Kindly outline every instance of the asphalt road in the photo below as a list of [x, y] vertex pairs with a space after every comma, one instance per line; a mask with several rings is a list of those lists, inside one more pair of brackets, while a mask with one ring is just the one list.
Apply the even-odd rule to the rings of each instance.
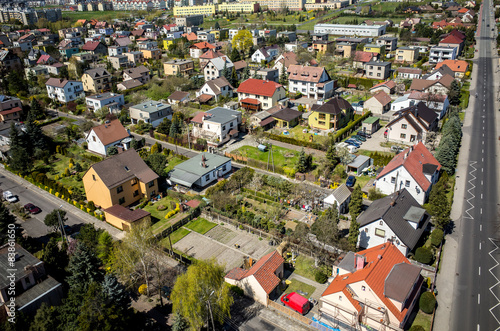
[[[483, 5], [483, 22], [480, 18], [479, 58], [474, 67], [478, 74], [476, 91], [471, 91], [471, 102], [474, 102], [469, 158], [466, 182], [466, 190], [459, 237], [459, 243], [455, 290], [453, 294], [443, 293], [439, 295], [454, 295], [451, 317], [451, 330], [500, 330], [500, 306], [498, 284], [500, 277], [500, 267], [496, 261], [500, 261], [498, 226], [498, 187], [496, 149], [498, 142], [496, 135], [495, 118], [497, 111], [495, 107], [495, 89], [493, 75], [498, 75], [494, 50], [496, 31], [491, 31], [495, 26], [491, 0], [484, 0]], [[477, 91], [478, 97], [473, 97]]]

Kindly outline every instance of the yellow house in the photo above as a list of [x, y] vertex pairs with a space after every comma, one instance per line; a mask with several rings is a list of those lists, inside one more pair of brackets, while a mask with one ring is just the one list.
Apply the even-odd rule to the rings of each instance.
[[260, 5], [256, 2], [223, 2], [225, 3], [220, 3], [218, 6], [218, 13], [226, 12], [239, 13], [253, 13], [258, 12]]
[[88, 201], [92, 201], [97, 205], [103, 208], [108, 208], [115, 205], [127, 206], [143, 198], [150, 198], [158, 193], [158, 175], [149, 168], [134, 149], [130, 149], [120, 154], [118, 154], [95, 164], [87, 171], [83, 177], [83, 182], [86, 195]]
[[214, 35], [215, 39], [218, 40], [223, 40], [228, 38], [229, 34], [229, 30], [227, 29], [221, 29], [219, 30], [211, 30], [209, 33]]
[[143, 49], [139, 50], [143, 53], [145, 59], [148, 59], [161, 60], [162, 54], [161, 50], [157, 48], [153, 48], [155, 49]]
[[216, 12], [216, 5], [200, 5], [196, 6], [185, 6], [179, 7], [175, 6], [173, 9], [173, 16], [177, 17], [181, 16], [198, 15], [214, 15]]
[[312, 112], [308, 119], [308, 123], [311, 127], [324, 130], [328, 130], [332, 129], [335, 131], [341, 129], [351, 121], [354, 117], [354, 110], [348, 101], [340, 97], [333, 98], [323, 105], [312, 108]]
[[401, 47], [396, 50], [396, 55], [395, 60], [396, 62], [400, 62], [413, 63], [417, 61], [419, 56], [419, 52], [417, 48]]
[[131, 227], [139, 224], [143, 222], [151, 220], [151, 214], [145, 210], [139, 209], [131, 210], [127, 208], [120, 205], [115, 205], [104, 210], [106, 222], [120, 229], [126, 231], [130, 231]]
[[172, 38], [168, 38], [163, 40], [163, 48], [166, 50], [168, 50], [168, 46], [173, 44], [174, 43], [174, 39]]
[[380, 54], [385, 53], [385, 45], [367, 44], [365, 45], [364, 46], [363, 51], [368, 52]]
[[163, 63], [164, 70], [164, 74], [167, 76], [176, 75], [180, 73], [184, 76], [188, 76], [194, 73], [194, 61], [189, 59], [185, 60], [184, 59], [180, 59], [180, 60], [175, 59]]

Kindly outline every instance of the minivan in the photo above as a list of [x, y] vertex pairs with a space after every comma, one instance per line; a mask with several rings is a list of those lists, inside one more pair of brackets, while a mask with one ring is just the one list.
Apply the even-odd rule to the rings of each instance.
[[311, 304], [307, 299], [295, 292], [292, 292], [283, 296], [281, 299], [282, 304], [289, 307], [294, 310], [303, 315], [307, 314], [311, 308]]

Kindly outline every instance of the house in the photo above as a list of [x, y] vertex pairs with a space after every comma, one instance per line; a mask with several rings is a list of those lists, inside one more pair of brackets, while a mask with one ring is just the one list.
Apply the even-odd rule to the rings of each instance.
[[22, 114], [22, 103], [19, 98], [5, 95], [0, 95], [0, 119], [3, 123], [11, 121], [19, 121]]
[[76, 81], [72, 81], [64, 79], [53, 78], [49, 78], [46, 83], [47, 93], [48, 91], [48, 97], [54, 100], [58, 100], [59, 102], [66, 103], [72, 101], [76, 101], [77, 99], [85, 97], [85, 95], [82, 82]]
[[384, 168], [377, 177], [376, 186], [383, 194], [391, 194], [404, 188], [412, 195], [419, 204], [423, 204], [427, 201], [432, 186], [438, 181], [441, 165], [427, 149], [422, 142], [418, 143], [395, 156]]
[[202, 54], [199, 58], [200, 69], [201, 68], [202, 68], [207, 64], [209, 60], [222, 57], [226, 57], [226, 55], [221, 52], [221, 51], [213, 49], [209, 49], [209, 50]]
[[238, 127], [241, 122], [241, 112], [221, 107], [217, 107], [205, 112], [200, 112], [194, 116], [191, 122], [193, 125], [193, 129], [192, 133], [194, 137], [206, 139], [209, 144], [217, 146], [222, 145], [234, 137], [237, 137], [239, 132]]
[[[124, 150], [128, 149], [127, 143], [127, 139], [130, 137], [130, 133], [126, 130], [118, 119], [110, 121], [107, 121], [103, 124], [92, 128], [86, 137], [87, 142], [89, 151], [105, 156], [109, 155], [108, 154], [108, 148], [112, 146], [122, 147]], [[124, 139], [126, 141], [123, 143]]]
[[375, 62], [371, 61], [373, 62], [368, 62], [364, 64], [364, 66], [365, 74], [366, 78], [377, 79], [386, 79], [389, 77], [392, 63], [390, 62], [378, 62], [380, 61]]
[[103, 210], [105, 217], [106, 222], [121, 230], [129, 232], [132, 227], [151, 220], [151, 214], [144, 210], [139, 208], [132, 210], [128, 208], [121, 205], [117, 204]]
[[277, 83], [279, 82], [279, 71], [278, 69], [270, 68], [255, 68], [249, 70], [250, 76], [257, 79], [273, 81]]
[[158, 48], [153, 48], [151, 49], [140, 49], [140, 52], [142, 52], [144, 57], [144, 59], [161, 60], [162, 56], [162, 53], [160, 49]]
[[152, 171], [133, 148], [108, 158], [91, 166], [83, 176], [83, 182], [86, 195], [87, 201], [92, 201], [98, 206], [105, 209], [115, 205], [129, 206], [131, 204], [144, 198], [149, 199], [157, 194], [158, 190], [158, 176], [153, 170]]
[[416, 141], [426, 141], [426, 137], [428, 132], [436, 130], [438, 125], [438, 115], [433, 110], [426, 106], [422, 101], [417, 104], [398, 111], [394, 114], [394, 119], [386, 125], [386, 130], [384, 135], [387, 140], [402, 143], [406, 143], [410, 144]]
[[200, 42], [192, 45], [192, 46], [189, 47], [190, 51], [190, 56], [193, 58], [199, 58], [202, 54], [206, 52], [210, 49], [215, 49], [215, 46], [209, 43], [204, 41], [205, 42]]
[[380, 91], [383, 91], [388, 94], [395, 94], [396, 84], [393, 80], [389, 80], [375, 85], [371, 88], [369, 89], [370, 93], [376, 93]]
[[417, 104], [420, 102], [424, 103], [426, 106], [435, 111], [438, 117], [438, 120], [442, 119], [447, 112], [449, 105], [449, 99], [447, 95], [439, 94], [426, 93], [415, 91], [413, 91], [408, 94], [408, 100], [410, 100], [410, 103]]
[[444, 76], [449, 74], [449, 76], [454, 78], [455, 74], [445, 63], [438, 68], [436, 68], [431, 72], [423, 76], [422, 78], [426, 80], [438, 80]]
[[369, 117], [363, 121], [361, 129], [361, 131], [370, 134], [372, 134], [379, 130], [380, 126], [380, 118], [378, 117], [371, 116]]
[[143, 84], [144, 84], [150, 81], [150, 70], [143, 65], [140, 66], [123, 70], [123, 79], [124, 81], [131, 80], [137, 80]]
[[420, 79], [422, 76], [422, 69], [418, 68], [404, 67], [400, 67], [396, 69], [398, 74], [397, 77], [401, 79]]
[[299, 121], [302, 116], [303, 113], [299, 111], [292, 109], [288, 108], [284, 108], [272, 114], [271, 116], [276, 122], [276, 127], [281, 128], [290, 128], [294, 127], [299, 124]]
[[279, 55], [279, 47], [276, 45], [271, 45], [273, 46], [269, 46], [263, 47], [257, 50], [253, 53], [251, 57], [251, 61], [257, 63], [262, 63], [262, 61], [266, 61], [266, 63], [270, 62]]
[[148, 101], [129, 107], [130, 116], [132, 124], [136, 124], [141, 120], [152, 125], [155, 129], [165, 118], [172, 119], [172, 108], [170, 105], [166, 104], [156, 101]]
[[127, 80], [117, 84], [117, 90], [119, 91], [123, 91], [135, 88], [143, 85], [140, 81], [133, 79], [131, 80]]
[[415, 249], [418, 242], [423, 234], [427, 230], [430, 220], [430, 216], [405, 188], [385, 197], [374, 201], [369, 207], [358, 216], [357, 220], [360, 225], [358, 241], [358, 246], [363, 249], [368, 249], [389, 242], [396, 246], [403, 255], [406, 256]]
[[261, 111], [251, 115], [248, 121], [248, 122], [252, 128], [254, 128], [263, 127], [265, 130], [270, 128], [273, 127], [276, 121], [272, 116], [271, 118], [271, 112], [269, 111]]
[[346, 214], [348, 211], [349, 204], [351, 197], [351, 191], [344, 183], [335, 189], [333, 193], [328, 196], [323, 200], [325, 208], [329, 208], [334, 206], [336, 204], [338, 210], [340, 214]]
[[373, 44], [365, 44], [363, 48], [364, 53], [365, 52], [369, 52], [379, 54], [385, 54], [385, 45]]
[[135, 66], [141, 63], [144, 63], [144, 56], [142, 52], [138, 51], [131, 51], [133, 52], [129, 52], [122, 54], [126, 56], [127, 56], [129, 62]]
[[256, 301], [266, 306], [268, 305], [268, 300], [272, 300], [280, 295], [279, 285], [284, 277], [284, 259], [276, 250], [263, 257], [248, 270], [240, 268], [235, 268], [229, 271], [225, 277], [225, 281], [230, 284], [242, 288], [247, 296], [251, 297]]
[[109, 46], [108, 49], [108, 56], [115, 56], [122, 55], [127, 52], [128, 52], [128, 47], [126, 46], [120, 46], [116, 45], [118, 46]]
[[193, 60], [172, 60], [163, 63], [164, 71], [165, 75], [178, 75], [187, 76], [189, 77], [194, 71], [194, 64]]
[[[6, 322], [7, 318], [11, 318], [15, 322], [18, 313], [23, 313], [27, 315], [34, 315], [43, 303], [49, 306], [55, 306], [60, 305], [64, 294], [63, 285], [47, 274], [44, 262], [34, 256], [21, 246], [13, 241], [0, 246], [0, 257], [3, 265], [0, 275], [0, 299], [2, 302], [2, 320]], [[17, 314], [12, 316], [13, 311]]]
[[109, 92], [107, 92], [86, 97], [86, 102], [87, 108], [95, 112], [104, 107], [108, 107], [110, 113], [118, 113], [123, 105], [125, 104], [124, 100], [124, 96], [120, 94]]
[[223, 70], [227, 70], [232, 73], [233, 64], [231, 60], [226, 56], [222, 56], [224, 57], [220, 57], [208, 60], [206, 64], [203, 69], [204, 76], [206, 81], [212, 80], [220, 77], [224, 75]]
[[94, 92], [94, 93], [103, 91], [110, 90], [112, 85], [111, 82], [112, 77], [110, 73], [106, 69], [102, 68], [96, 68], [92, 69], [86, 70], [82, 76], [83, 87], [85, 92]]
[[405, 47], [401, 47], [396, 50], [395, 61], [399, 63], [409, 63], [411, 64], [417, 61], [418, 61], [419, 55], [419, 50], [416, 48]]
[[418, 79], [413, 79], [411, 85], [409, 89], [411, 91], [416, 91], [434, 94], [438, 94], [447, 95], [449, 90], [451, 89], [451, 85], [455, 78], [447, 74], [436, 80]]
[[374, 61], [378, 59], [378, 55], [370, 52], [356, 51], [355, 51], [353, 60], [353, 64], [352, 64], [354, 68], [360, 68], [358, 69], [364, 68], [364, 64]]
[[291, 65], [288, 70], [289, 91], [297, 93], [299, 92], [306, 97], [316, 99], [326, 99], [331, 97], [336, 86], [335, 82], [330, 77], [324, 67], [317, 67], [297, 65]]
[[182, 104], [187, 103], [189, 100], [189, 92], [178, 91], [174, 91], [167, 99], [167, 102], [172, 105], [181, 103]]
[[312, 42], [312, 49], [318, 53], [319, 54], [323, 54], [330, 51], [334, 51], [333, 50], [335, 43], [335, 41], [331, 40], [317, 40]]
[[367, 100], [365, 102], [363, 108], [367, 109], [373, 113], [371, 114], [380, 115], [386, 112], [391, 109], [391, 103], [392, 99], [391, 98], [385, 91], [381, 90], [380, 90], [373, 96]]
[[429, 61], [430, 64], [436, 64], [445, 60], [455, 60], [458, 56], [458, 52], [457, 54], [458, 49], [457, 47], [439, 46], [434, 46], [430, 48]]
[[332, 326], [332, 321], [337, 321], [344, 325], [352, 326], [353, 329], [360, 329], [363, 324], [365, 329], [378, 330], [402, 330], [408, 327], [407, 323], [419, 297], [424, 278], [420, 274], [421, 268], [414, 265], [403, 255], [392, 242], [385, 243], [357, 253], [349, 252], [334, 270], [334, 278], [322, 295], [319, 301], [319, 322]]
[[114, 69], [117, 70], [121, 70], [130, 66], [130, 63], [127, 56], [123, 55], [118, 55], [116, 56], [108, 56], [108, 60], [111, 64]]
[[0, 73], [6, 74], [7, 73], [11, 71], [18, 70], [22, 70], [22, 63], [19, 57], [12, 52], [7, 50], [4, 50], [0, 49]]
[[277, 38], [282, 38], [286, 41], [291, 42], [295, 42], [297, 38], [296, 32], [294, 31], [282, 31], [277, 33]]
[[468, 62], [467, 62], [463, 60], [445, 60], [440, 62], [439, 62], [434, 69], [438, 69], [445, 65], [453, 71], [455, 79], [456, 78], [464, 78], [469, 66]]
[[224, 176], [232, 171], [231, 159], [220, 155], [209, 153], [201, 153], [175, 166], [174, 168], [170, 173], [169, 182], [188, 188], [196, 187], [197, 188], [203, 188], [224, 177]]
[[312, 105], [312, 112], [308, 119], [308, 122], [311, 127], [323, 130], [328, 130], [335, 131], [341, 129], [350, 121], [354, 119], [354, 110], [350, 103], [341, 97], [336, 96], [322, 105]]
[[229, 98], [233, 97], [233, 92], [234, 88], [228, 81], [225, 77], [220, 77], [215, 79], [207, 81], [205, 83], [196, 93], [196, 97], [199, 97], [203, 95], [208, 96], [212, 96], [218, 102], [220, 97], [229, 97]]
[[286, 92], [282, 85], [274, 82], [250, 78], [240, 84], [237, 90], [238, 96], [238, 100], [244, 109], [257, 111], [262, 110], [266, 110], [276, 105], [278, 102], [286, 97]]
[[279, 76], [281, 76], [283, 71], [288, 72], [288, 68], [292, 65], [293, 65], [297, 64], [296, 55], [296, 53], [292, 52], [287, 52], [280, 54], [275, 61], [273, 68], [279, 70]]
[[460, 38], [455, 35], [451, 34], [448, 35], [448, 36], [444, 38], [439, 42], [438, 47], [450, 47], [457, 48], [456, 56], [460, 56], [465, 45], [465, 40]]
[[107, 46], [102, 43], [98, 41], [88, 41], [82, 46], [82, 51], [85, 51], [95, 55], [101, 55], [103, 56], [107, 55], [108, 51], [107, 50]]
[[392, 51], [396, 50], [397, 46], [398, 38], [396, 37], [382, 36], [376, 40], [376, 44], [380, 46], [385, 46], [385, 50], [388, 52], [392, 52]]
[[344, 58], [349, 58], [353, 56], [354, 52], [356, 49], [356, 45], [351, 43], [345, 42], [337, 42], [336, 45], [335, 54]]
[[349, 163], [348, 163], [346, 168], [348, 173], [354, 173], [358, 175], [362, 173], [365, 169], [369, 167], [373, 164], [373, 160], [368, 156], [364, 155], [358, 155]]

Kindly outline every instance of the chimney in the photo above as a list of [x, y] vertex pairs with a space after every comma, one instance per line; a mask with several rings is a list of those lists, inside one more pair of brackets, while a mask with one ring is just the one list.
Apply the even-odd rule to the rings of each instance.
[[355, 263], [356, 271], [361, 270], [363, 269], [365, 265], [365, 261], [364, 257], [360, 255], [356, 255], [355, 258]]

